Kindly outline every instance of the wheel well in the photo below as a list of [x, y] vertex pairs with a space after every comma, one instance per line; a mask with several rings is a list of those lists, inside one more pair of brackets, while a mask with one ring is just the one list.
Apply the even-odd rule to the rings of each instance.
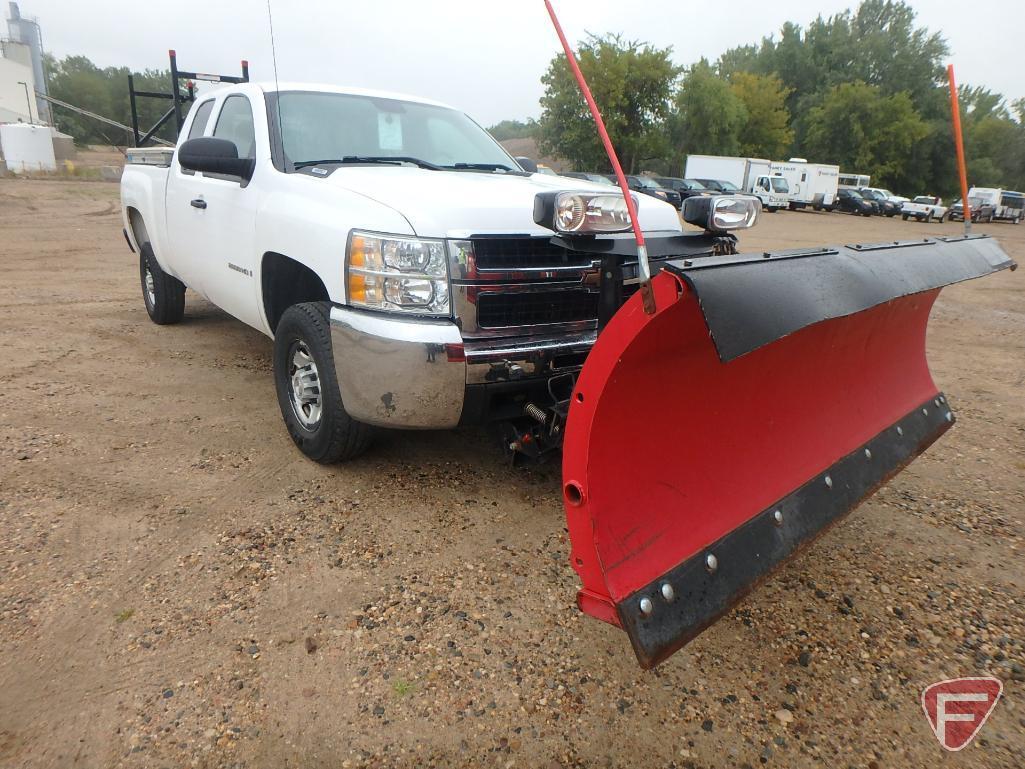
[[329, 300], [328, 292], [322, 281], [316, 273], [308, 267], [282, 254], [270, 252], [263, 256], [261, 272], [262, 295], [265, 313], [270, 329], [274, 331], [282, 315], [288, 307], [298, 303]]
[[148, 232], [141, 214], [135, 207], [128, 207], [128, 215], [133, 237], [137, 246], [141, 248], [143, 244], [148, 243], [149, 239]]

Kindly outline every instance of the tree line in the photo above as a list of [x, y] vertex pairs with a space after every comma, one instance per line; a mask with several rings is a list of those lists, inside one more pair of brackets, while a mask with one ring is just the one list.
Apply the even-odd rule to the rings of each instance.
[[[857, 8], [824, 19], [821, 15], [806, 28], [787, 22], [778, 35], [728, 50], [713, 62], [703, 59], [686, 68], [674, 64], [671, 50], [613, 35], [589, 36], [578, 50], [579, 63], [603, 112], [613, 142], [627, 171], [680, 175], [688, 154], [735, 155], [784, 159], [798, 155], [814, 162], [838, 164], [844, 172], [871, 174], [873, 183], [909, 194], [951, 194], [958, 188], [945, 61], [951, 52], [943, 36], [915, 24], [915, 13], [905, 2], [865, 0]], [[959, 95], [971, 185], [1025, 189], [1025, 98], [1012, 103], [981, 86], [961, 85]], [[555, 55], [542, 79], [541, 118], [535, 122], [503, 121], [504, 130], [532, 130], [541, 152], [566, 159], [578, 170], [607, 171], [609, 165], [565, 59]]]
[[[131, 116], [128, 77], [131, 72], [127, 67], [112, 67], [100, 68], [85, 56], [69, 56], [58, 59], [46, 53], [44, 60], [48, 91], [52, 97], [130, 126]], [[131, 145], [132, 139], [130, 133], [55, 105], [51, 109], [55, 123], [60, 130], [72, 136], [78, 145], [94, 144]], [[171, 106], [170, 100], [146, 98], [138, 98], [137, 103], [141, 131], [147, 131]], [[147, 70], [134, 76], [137, 90], [170, 93], [170, 70]], [[173, 118], [156, 135], [169, 141], [175, 141]]]

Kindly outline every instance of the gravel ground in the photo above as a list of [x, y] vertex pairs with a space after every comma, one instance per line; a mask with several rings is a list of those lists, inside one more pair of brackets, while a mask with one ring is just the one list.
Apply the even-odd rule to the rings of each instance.
[[[97, 183], [0, 180], [0, 335], [7, 364], [0, 373], [0, 766], [7, 767], [660, 767], [884, 767], [1025, 765], [1025, 293], [1020, 272], [946, 289], [934, 313], [929, 342], [934, 375], [959, 412], [960, 423], [910, 468], [655, 672], [640, 671], [622, 632], [577, 613], [556, 467], [511, 470], [482, 431], [391, 434], [359, 461], [326, 469], [304, 461], [285, 436], [273, 391], [269, 341], [190, 293], [186, 323], [163, 329], [148, 323], [139, 293], [136, 262], [121, 238], [116, 185]], [[1006, 684], [1004, 698], [974, 744], [960, 754], [944, 754], [930, 733], [919, 703], [921, 688], [943, 677], [995, 674]], [[749, 249], [885, 240], [958, 231], [959, 224], [932, 225], [814, 213], [779, 213], [743, 240]], [[1025, 227], [985, 225], [1018, 260], [1025, 258]]]

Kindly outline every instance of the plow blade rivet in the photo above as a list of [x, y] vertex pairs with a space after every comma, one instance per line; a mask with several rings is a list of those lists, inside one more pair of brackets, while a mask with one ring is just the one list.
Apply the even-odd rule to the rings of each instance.
[[653, 610], [653, 606], [652, 602], [649, 598], [645, 597], [640, 600], [639, 605], [640, 611], [642, 615], [647, 616], [651, 614]]
[[828, 488], [832, 488], [833, 486], [833, 481], [831, 477], [832, 476], [826, 475], [824, 479], [825, 483], [825, 484]]
[[776, 510], [773, 514], [774, 521], [777, 526], [781, 526], [783, 522], [783, 514], [781, 510]]
[[946, 403], [945, 398], [945, 397], [941, 395], [938, 400], [941, 402], [939, 403]]
[[938, 408], [940, 404], [940, 398], [936, 398], [934, 401], [934, 405]]
[[718, 560], [714, 554], [708, 554], [706, 557], [705, 562], [707, 570], [714, 573], [718, 567]]
[[902, 427], [898, 426], [896, 429], [897, 433], [899, 436], [903, 436], [904, 433]]
[[951, 412], [946, 412], [945, 417], [947, 422], [952, 423], [953, 421], [953, 416]]
[[872, 454], [871, 450], [866, 448], [864, 454], [865, 452], [865, 455], [866, 459], [871, 460], [872, 458]]
[[668, 582], [662, 584], [661, 588], [661, 592], [664, 599], [668, 602], [672, 602], [675, 598], [675, 592], [672, 586]]
[[922, 414], [925, 416], [928, 416], [928, 412], [929, 413], [927, 408], [923, 408], [922, 410]]

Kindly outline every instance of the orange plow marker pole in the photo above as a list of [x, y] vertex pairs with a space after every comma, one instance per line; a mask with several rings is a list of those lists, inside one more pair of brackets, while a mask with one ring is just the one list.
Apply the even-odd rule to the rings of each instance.
[[951, 99], [952, 117], [954, 137], [959, 174], [963, 208], [965, 234], [971, 234], [971, 212], [968, 197], [968, 190], [966, 166], [957, 87], [956, 84], [953, 65], [948, 65], [948, 75]]

